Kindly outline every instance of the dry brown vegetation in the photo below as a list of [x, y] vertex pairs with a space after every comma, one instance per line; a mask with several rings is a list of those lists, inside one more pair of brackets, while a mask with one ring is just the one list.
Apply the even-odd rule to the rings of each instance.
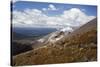
[[70, 37], [62, 39], [62, 40], [54, 44], [50, 43], [47, 43], [47, 45], [33, 50], [29, 51], [25, 53], [20, 54], [13, 57], [12, 61], [12, 65], [16, 65], [14, 66], [21, 65], [31, 65], [35, 64], [34, 65], [44, 64], [48, 64], [63, 63], [79, 62], [81, 62], [96, 61], [97, 59], [97, 32], [96, 28], [91, 28], [91, 29], [81, 34], [76, 34]]
[[[13, 57], [13, 65], [26, 65], [30, 64], [28, 65], [35, 64], [49, 64], [58, 63], [62, 63], [77, 62], [92, 61], [96, 61], [97, 59], [97, 55], [96, 57], [97, 53], [97, 48], [96, 44], [97, 46], [96, 39], [97, 39], [96, 36], [97, 32], [96, 34], [96, 30], [91, 30], [93, 31], [89, 31], [85, 33], [84, 34], [86, 35], [81, 34], [83, 35], [78, 35], [78, 36], [73, 38], [70, 40], [64, 40], [66, 41], [59, 43], [61, 44], [55, 44], [55, 46], [50, 46], [48, 43], [48, 46], [44, 47], [34, 50], [30, 51], [27, 53], [21, 54], [17, 56]], [[58, 45], [63, 45], [62, 49], [61, 49], [58, 47], [56, 46]], [[65, 44], [62, 44], [63, 43]]]

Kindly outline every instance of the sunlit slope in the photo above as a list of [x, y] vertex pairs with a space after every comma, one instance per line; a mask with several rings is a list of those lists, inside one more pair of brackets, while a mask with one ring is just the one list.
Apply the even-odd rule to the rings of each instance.
[[96, 61], [97, 59], [97, 18], [96, 18], [92, 20], [79, 28], [73, 32], [69, 34], [64, 36], [64, 38], [55, 43], [49, 43], [51, 42], [46, 43], [46, 46], [40, 47], [33, 50], [29, 51], [25, 53], [20, 54], [13, 57], [12, 65], [29, 65], [36, 64], [34, 65], [39, 64], [48, 64], [63, 63], [77, 62], [81, 62]]

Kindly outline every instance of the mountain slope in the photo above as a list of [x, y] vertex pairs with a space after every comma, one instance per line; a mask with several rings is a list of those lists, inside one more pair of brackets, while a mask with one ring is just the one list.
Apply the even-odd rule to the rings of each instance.
[[[86, 24], [82, 26], [76, 30], [70, 33], [67, 34], [69, 35], [64, 35], [64, 37], [63, 37], [59, 40], [55, 42], [54, 43], [50, 42], [45, 43], [46, 45], [35, 49], [27, 52], [25, 53], [20, 54], [13, 57], [12, 61], [12, 65], [29, 65], [36, 64], [34, 65], [39, 64], [47, 64], [62, 63], [78, 62], [82, 62], [95, 61], [97, 60], [97, 18], [96, 18], [92, 20]], [[51, 36], [54, 34], [50, 35]]]
[[[77, 34], [81, 34], [90, 30], [96, 30], [97, 28], [97, 18], [96, 18], [92, 20], [86, 24], [85, 24], [76, 30], [75, 30], [73, 34], [76, 35]], [[72, 36], [72, 35], [71, 34], [71, 36]]]

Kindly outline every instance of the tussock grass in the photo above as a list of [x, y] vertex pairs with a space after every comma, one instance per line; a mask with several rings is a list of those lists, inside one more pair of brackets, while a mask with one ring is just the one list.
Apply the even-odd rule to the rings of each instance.
[[80, 33], [70, 36], [72, 37], [66, 38], [66, 37], [58, 42], [54, 44], [50, 43], [45, 43], [48, 44], [44, 47], [36, 49], [34, 49], [26, 53], [24, 53], [14, 56], [13, 57], [12, 65], [14, 66], [21, 65], [31, 65], [35, 64], [33, 65], [45, 64], [49, 64], [64, 63], [78, 62], [82, 62], [95, 61], [97, 60], [97, 31], [96, 29], [93, 29], [89, 30], [83, 33], [79, 34]]

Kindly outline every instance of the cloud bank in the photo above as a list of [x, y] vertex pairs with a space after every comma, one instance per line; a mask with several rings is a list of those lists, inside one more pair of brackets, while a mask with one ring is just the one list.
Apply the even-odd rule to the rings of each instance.
[[68, 10], [64, 10], [62, 14], [55, 16], [49, 16], [42, 12], [45, 11], [50, 10], [54, 11], [52, 10], [57, 10], [59, 9], [55, 7], [55, 6], [51, 4], [47, 7], [49, 8], [43, 8], [42, 10], [36, 9], [26, 9], [23, 11], [14, 10], [12, 14], [13, 14], [13, 20], [12, 18], [13, 26], [16, 27], [39, 27], [40, 29], [40, 27], [44, 28], [42, 27], [47, 28], [56, 28], [71, 27], [75, 27], [80, 26], [86, 23], [96, 17], [94, 16], [90, 16], [86, 14], [85, 13], [84, 11], [78, 8], [72, 8]]

